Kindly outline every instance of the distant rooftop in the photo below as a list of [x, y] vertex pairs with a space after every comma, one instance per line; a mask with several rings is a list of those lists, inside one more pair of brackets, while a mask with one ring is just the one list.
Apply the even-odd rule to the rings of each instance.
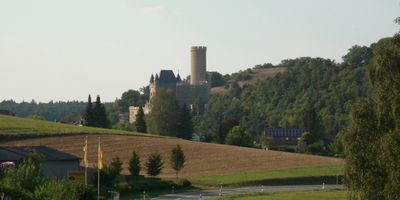
[[174, 74], [172, 70], [161, 70], [160, 73], [159, 77], [158, 82], [162, 84], [173, 84], [178, 82], [178, 81]]
[[268, 128], [270, 129], [266, 129], [266, 135], [272, 137], [293, 137], [300, 138], [304, 131], [303, 129], [292, 129], [274, 128]]
[[75, 160], [79, 160], [80, 158], [75, 156], [49, 147], [43, 146], [22, 146], [18, 147], [12, 146], [3, 146], [5, 147], [0, 147], [0, 162], [7, 161], [19, 161], [23, 159], [26, 155], [26, 154], [32, 150], [40, 154], [44, 155], [45, 160], [48, 161], [60, 161]]

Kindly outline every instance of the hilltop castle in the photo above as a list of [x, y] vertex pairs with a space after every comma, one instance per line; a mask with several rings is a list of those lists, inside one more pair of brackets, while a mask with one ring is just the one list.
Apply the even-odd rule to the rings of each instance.
[[[207, 80], [206, 73], [206, 52], [207, 48], [203, 46], [197, 47], [191, 47], [191, 69], [190, 82], [186, 80], [182, 80], [178, 73], [176, 77], [172, 70], [161, 70], [159, 74], [151, 75], [149, 89], [150, 87], [150, 96], [149, 103], [144, 108], [145, 114], [149, 113], [151, 108], [151, 101], [156, 95], [158, 90], [163, 89], [168, 89], [174, 91], [176, 95], [176, 99], [179, 105], [182, 106], [185, 104], [189, 107], [193, 109], [193, 105], [196, 103], [205, 104], [209, 100], [210, 96], [210, 85]], [[130, 123], [134, 123], [138, 107], [129, 107], [129, 119]]]

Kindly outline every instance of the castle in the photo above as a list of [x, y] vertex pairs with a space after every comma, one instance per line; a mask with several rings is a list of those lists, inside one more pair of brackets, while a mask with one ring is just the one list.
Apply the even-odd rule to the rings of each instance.
[[[209, 100], [210, 96], [210, 85], [207, 80], [206, 73], [206, 52], [207, 48], [203, 46], [195, 46], [191, 48], [191, 69], [190, 82], [186, 80], [182, 80], [178, 73], [176, 77], [172, 70], [161, 70], [159, 74], [151, 75], [149, 89], [150, 87], [150, 96], [149, 103], [144, 108], [145, 114], [149, 113], [151, 109], [151, 102], [152, 98], [156, 95], [157, 91], [161, 89], [168, 89], [174, 91], [176, 96], [176, 99], [179, 105], [182, 106], [186, 104], [189, 108], [193, 109], [195, 103], [205, 104]], [[139, 107], [130, 106], [129, 109], [129, 120], [131, 124], [136, 120], [135, 117]]]

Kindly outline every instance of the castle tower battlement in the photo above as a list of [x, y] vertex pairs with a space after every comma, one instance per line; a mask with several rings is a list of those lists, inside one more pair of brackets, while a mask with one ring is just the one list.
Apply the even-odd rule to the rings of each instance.
[[204, 46], [192, 46], [191, 49], [191, 73], [190, 84], [193, 85], [200, 85], [206, 82], [206, 52], [207, 48]]

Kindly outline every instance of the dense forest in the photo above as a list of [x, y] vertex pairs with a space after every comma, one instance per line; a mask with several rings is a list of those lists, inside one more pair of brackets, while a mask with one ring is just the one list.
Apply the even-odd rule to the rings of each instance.
[[33, 100], [30, 102], [24, 102], [18, 103], [13, 100], [3, 100], [0, 104], [0, 109], [12, 111], [16, 116], [22, 117], [26, 117], [37, 116], [50, 121], [66, 121], [70, 122], [79, 120], [85, 108], [86, 104], [85, 102], [75, 101], [61, 102], [55, 102], [51, 101], [47, 103], [38, 103]]
[[237, 73], [228, 81], [228, 95], [213, 95], [208, 103], [204, 114], [194, 118], [195, 132], [201, 134], [206, 141], [225, 143], [227, 135], [233, 127], [238, 126], [246, 134], [255, 139], [264, 132], [265, 128], [302, 128], [307, 129], [304, 118], [311, 107], [317, 114], [320, 132], [328, 142], [334, 140], [337, 134], [350, 123], [350, 114], [353, 104], [360, 98], [368, 95], [370, 89], [367, 70], [373, 58], [372, 51], [374, 44], [369, 47], [353, 46], [343, 58], [343, 63], [337, 63], [329, 59], [305, 57], [294, 59], [283, 60], [279, 65], [274, 66], [270, 64], [259, 65], [254, 68], [261, 68], [286, 67], [287, 71], [270, 78], [258, 81], [254, 84], [239, 87], [238, 80], [244, 80], [237, 77], [249, 77], [245, 74], [253, 73], [251, 69]]

